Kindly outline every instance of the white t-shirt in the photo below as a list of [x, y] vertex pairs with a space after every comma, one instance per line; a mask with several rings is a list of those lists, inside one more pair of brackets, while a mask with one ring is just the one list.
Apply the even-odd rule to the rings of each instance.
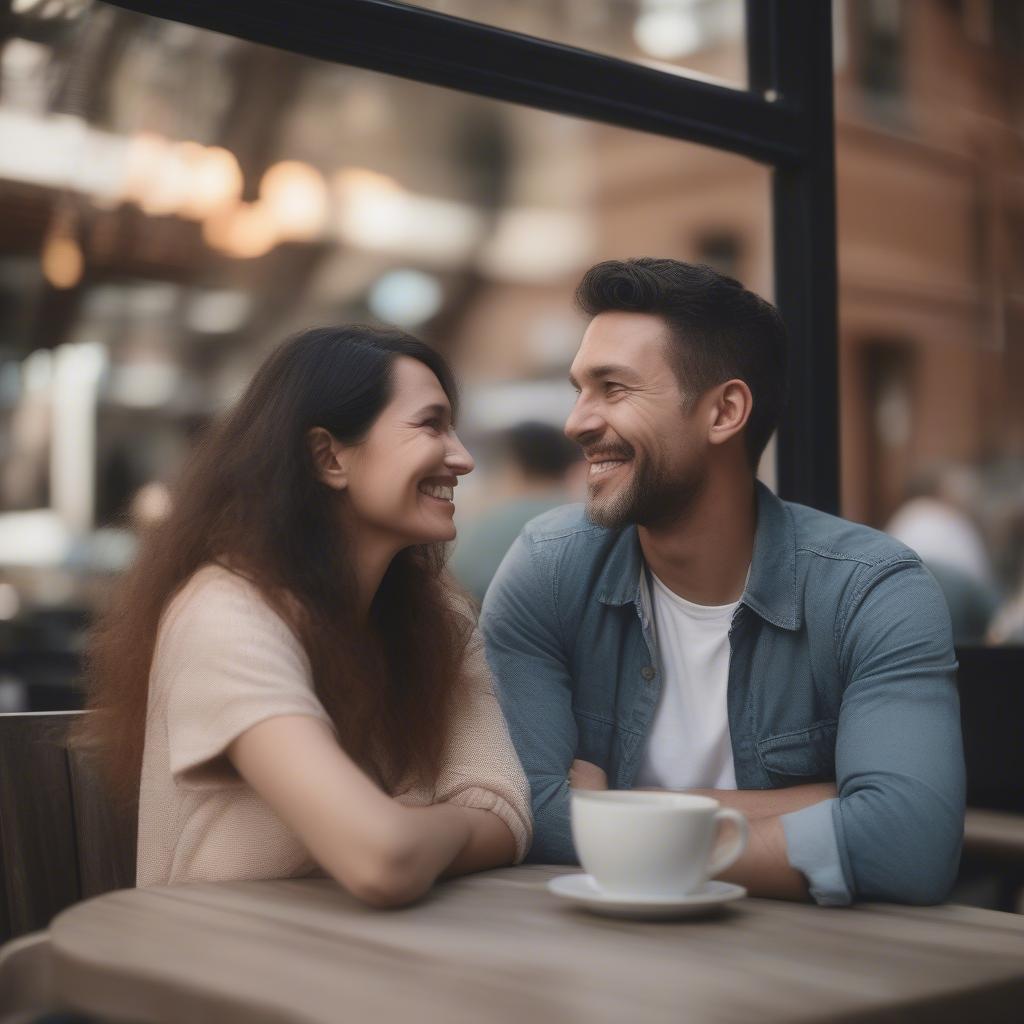
[[736, 782], [727, 709], [728, 674], [730, 657], [729, 628], [739, 601], [721, 606], [704, 606], [688, 601], [673, 592], [659, 579], [651, 573], [653, 606], [661, 665], [661, 694], [634, 786], [676, 789], [699, 788], [736, 789]]

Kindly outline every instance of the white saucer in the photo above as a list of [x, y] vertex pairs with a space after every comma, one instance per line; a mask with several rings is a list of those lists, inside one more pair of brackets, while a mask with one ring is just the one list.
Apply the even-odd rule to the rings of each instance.
[[726, 904], [746, 896], [746, 889], [742, 886], [720, 881], [709, 881], [700, 891], [684, 896], [659, 897], [643, 896], [620, 896], [602, 892], [590, 874], [576, 873], [558, 876], [547, 881], [547, 888], [555, 895], [593, 912], [607, 916], [649, 919], [659, 919], [701, 916], [714, 912]]

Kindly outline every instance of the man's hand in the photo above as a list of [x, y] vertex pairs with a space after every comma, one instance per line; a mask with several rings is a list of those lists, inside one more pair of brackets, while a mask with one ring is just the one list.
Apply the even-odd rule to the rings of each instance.
[[751, 821], [772, 817], [777, 817], [834, 798], [838, 795], [835, 784], [830, 782], [804, 784], [781, 789], [747, 790], [692, 789], [684, 792], [711, 797], [723, 805], [739, 810]]
[[804, 900], [808, 898], [807, 882], [803, 874], [790, 866], [782, 819], [783, 815], [835, 797], [837, 793], [834, 783], [813, 783], [775, 790], [730, 790], [698, 789], [682, 791], [715, 799], [724, 806], [735, 808], [748, 818], [750, 829], [747, 849], [737, 862], [718, 877], [745, 886], [751, 895], [783, 899]]
[[750, 828], [748, 846], [741, 858], [720, 876], [724, 880], [744, 885], [753, 896], [799, 900], [808, 900], [807, 879], [790, 865], [782, 819], [784, 815], [835, 797], [837, 793], [834, 783], [813, 783], [776, 790], [695, 790], [691, 792], [712, 797], [725, 806], [733, 807], [748, 817]]
[[584, 760], [577, 759], [573, 761], [569, 774], [569, 781], [571, 788], [585, 790], [608, 790], [607, 776], [604, 770], [597, 766]]

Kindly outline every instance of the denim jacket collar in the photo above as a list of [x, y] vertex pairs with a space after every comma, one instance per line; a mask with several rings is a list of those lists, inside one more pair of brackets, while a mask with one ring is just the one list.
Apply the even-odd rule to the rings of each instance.
[[[768, 622], [786, 630], [798, 630], [801, 624], [796, 575], [796, 542], [793, 522], [781, 500], [759, 481], [756, 485], [758, 515], [751, 569], [742, 602]], [[621, 606], [632, 603], [639, 608], [644, 608], [645, 568], [636, 527], [632, 525], [622, 530], [608, 556], [598, 581], [597, 598], [602, 604]]]
[[780, 499], [758, 480], [756, 486], [758, 517], [750, 575], [741, 601], [772, 625], [795, 632], [801, 627], [801, 606], [798, 596], [796, 556], [796, 535], [792, 516]]
[[610, 551], [597, 582], [597, 600], [604, 604], [618, 606], [634, 603], [641, 607], [643, 581], [645, 568], [636, 526], [631, 524], [621, 531]]

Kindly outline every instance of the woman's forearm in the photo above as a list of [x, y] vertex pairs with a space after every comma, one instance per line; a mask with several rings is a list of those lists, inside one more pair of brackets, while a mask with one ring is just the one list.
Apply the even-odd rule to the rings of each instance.
[[383, 905], [401, 905], [421, 897], [439, 877], [447, 878], [512, 864], [515, 857], [515, 840], [507, 825], [496, 815], [486, 810], [445, 803], [421, 807], [403, 807], [403, 812], [409, 826], [399, 856], [385, 868], [386, 889], [371, 901]]
[[442, 873], [445, 878], [510, 865], [515, 861], [516, 845], [512, 832], [500, 817], [487, 810], [459, 807], [470, 828], [470, 839]]
[[375, 906], [398, 906], [421, 896], [469, 842], [473, 830], [463, 808], [440, 804], [428, 807], [404, 807], [386, 794], [342, 751], [329, 729], [319, 720], [303, 716], [280, 716], [251, 727], [231, 745], [227, 755], [241, 776], [301, 840], [313, 859], [356, 897]]
[[382, 880], [385, 891], [382, 900], [374, 901], [395, 905], [411, 902], [424, 894], [440, 876], [450, 874], [449, 869], [473, 842], [473, 821], [463, 808], [444, 803], [420, 807], [401, 807], [402, 838], [393, 848], [395, 855], [391, 861], [383, 866]]

